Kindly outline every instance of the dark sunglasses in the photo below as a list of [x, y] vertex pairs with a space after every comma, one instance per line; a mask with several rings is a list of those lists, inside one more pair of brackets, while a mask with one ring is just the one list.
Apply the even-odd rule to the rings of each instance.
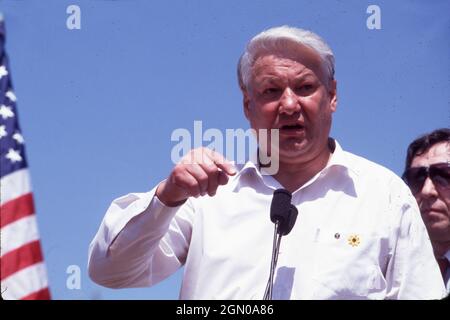
[[429, 177], [438, 191], [443, 191], [450, 190], [450, 163], [438, 163], [432, 165], [428, 167], [413, 167], [406, 170], [402, 176], [403, 179], [410, 188], [413, 194], [416, 194], [422, 190], [425, 180]]

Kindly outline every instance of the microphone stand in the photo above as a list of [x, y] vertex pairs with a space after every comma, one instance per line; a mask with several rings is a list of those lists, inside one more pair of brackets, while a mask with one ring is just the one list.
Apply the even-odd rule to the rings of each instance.
[[292, 229], [296, 220], [298, 212], [295, 206], [291, 204], [292, 196], [290, 192], [284, 189], [276, 189], [274, 193], [272, 200], [270, 211], [270, 216], [271, 220], [275, 225], [274, 229], [273, 244], [270, 272], [263, 299], [266, 300], [272, 300], [273, 295], [274, 275], [275, 272], [279, 254], [281, 239], [283, 235], [287, 235]]
[[291, 204], [288, 214], [284, 218], [280, 218], [276, 219], [275, 224], [273, 242], [272, 258], [271, 261], [270, 273], [268, 281], [264, 295], [263, 300], [272, 300], [273, 294], [274, 275], [278, 259], [281, 241], [282, 236], [288, 234], [292, 229], [295, 223], [298, 214], [298, 210], [295, 206]]
[[273, 279], [276, 268], [279, 252], [282, 234], [279, 231], [279, 227], [280, 223], [278, 220], [275, 224], [273, 242], [273, 246], [271, 263], [269, 279], [265, 291], [263, 300], [272, 300], [273, 292], [273, 287], [274, 279]]

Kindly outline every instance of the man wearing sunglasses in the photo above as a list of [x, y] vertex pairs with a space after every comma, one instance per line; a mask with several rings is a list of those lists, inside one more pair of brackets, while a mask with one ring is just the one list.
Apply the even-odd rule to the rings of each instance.
[[445, 128], [436, 130], [413, 141], [408, 147], [405, 170], [403, 178], [410, 188], [417, 201], [433, 247], [435, 256], [438, 262], [448, 292], [450, 292], [450, 129]]

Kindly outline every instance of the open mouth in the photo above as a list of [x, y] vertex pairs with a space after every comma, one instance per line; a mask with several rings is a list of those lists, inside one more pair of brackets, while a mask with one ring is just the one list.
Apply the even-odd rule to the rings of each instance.
[[283, 131], [295, 131], [302, 130], [305, 128], [302, 125], [298, 124], [294, 124], [292, 125], [285, 125], [280, 128]]

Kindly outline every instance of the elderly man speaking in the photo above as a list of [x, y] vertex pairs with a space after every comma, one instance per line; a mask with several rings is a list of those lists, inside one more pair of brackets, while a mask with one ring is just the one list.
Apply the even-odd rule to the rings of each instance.
[[[243, 94], [243, 111], [251, 126], [256, 132], [267, 129], [268, 152], [278, 164], [278, 171], [266, 175], [259, 157], [253, 156], [247, 163], [234, 165], [218, 153], [206, 148], [192, 149], [173, 169], [168, 177], [148, 193], [132, 193], [113, 201], [90, 247], [89, 254], [89, 275], [96, 283], [113, 288], [152, 286], [166, 278], [184, 265], [185, 269], [180, 295], [180, 299], [262, 299], [265, 293], [271, 260], [273, 225], [268, 216], [274, 191], [283, 187], [292, 194], [292, 203], [299, 212], [297, 222], [282, 243], [274, 276], [273, 299], [439, 299], [446, 295], [437, 263], [414, 197], [401, 179], [381, 166], [343, 150], [337, 141], [329, 137], [333, 114], [337, 106], [337, 84], [334, 78], [334, 56], [328, 45], [317, 35], [309, 31], [284, 26], [266, 30], [251, 39], [239, 61], [238, 70], [239, 83]], [[276, 144], [273, 133], [279, 134]]]

